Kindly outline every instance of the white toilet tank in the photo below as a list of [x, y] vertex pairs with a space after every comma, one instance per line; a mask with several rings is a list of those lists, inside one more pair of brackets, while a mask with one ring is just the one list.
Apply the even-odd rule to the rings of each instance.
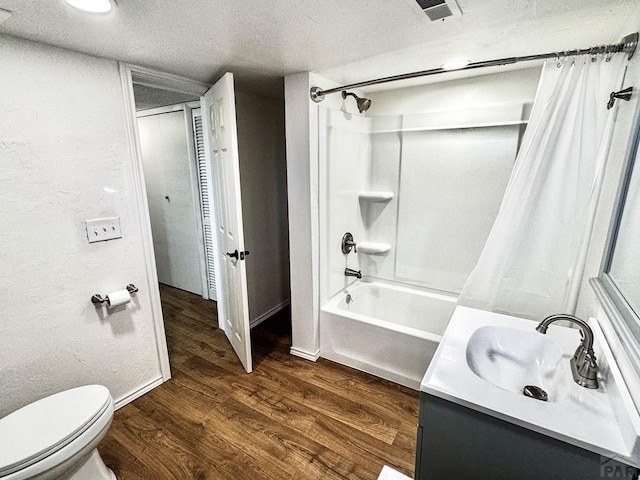
[[88, 385], [64, 391], [42, 399], [26, 406], [0, 419], [0, 478], [28, 467], [52, 455], [70, 443], [98, 421], [102, 421], [106, 412], [114, 407], [109, 390], [102, 385]]

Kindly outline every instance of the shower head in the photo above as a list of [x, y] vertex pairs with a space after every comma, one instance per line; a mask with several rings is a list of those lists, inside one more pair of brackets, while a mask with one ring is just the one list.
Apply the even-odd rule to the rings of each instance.
[[370, 108], [371, 104], [371, 100], [366, 98], [362, 98], [353, 93], [345, 91], [342, 91], [342, 98], [345, 99], [349, 96], [352, 96], [356, 99], [357, 107], [360, 113], [364, 113]]

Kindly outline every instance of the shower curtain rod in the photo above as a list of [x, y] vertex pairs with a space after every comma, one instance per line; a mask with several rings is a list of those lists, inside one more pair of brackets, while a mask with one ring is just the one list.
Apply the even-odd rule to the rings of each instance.
[[391, 82], [444, 73], [449, 72], [475, 69], [479, 68], [512, 64], [527, 61], [591, 54], [591, 55], [617, 53], [627, 53], [630, 60], [636, 49], [638, 42], [639, 34], [636, 32], [626, 36], [617, 44], [589, 48], [518, 57], [510, 57], [486, 61], [476, 62], [470, 63], [462, 67], [450, 69], [438, 68], [385, 77], [346, 85], [325, 90], [315, 86], [310, 89], [310, 96], [313, 101], [318, 103], [324, 100], [325, 95], [340, 92], [344, 90]]

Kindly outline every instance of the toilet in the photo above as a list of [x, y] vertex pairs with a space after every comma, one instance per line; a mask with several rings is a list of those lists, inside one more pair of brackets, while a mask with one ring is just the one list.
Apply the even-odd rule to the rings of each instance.
[[109, 391], [106, 387], [99, 385], [88, 385], [57, 393], [28, 405], [0, 419], [0, 480], [115, 480], [116, 476], [103, 462], [96, 448], [98, 444], [105, 435], [113, 419], [114, 403]]

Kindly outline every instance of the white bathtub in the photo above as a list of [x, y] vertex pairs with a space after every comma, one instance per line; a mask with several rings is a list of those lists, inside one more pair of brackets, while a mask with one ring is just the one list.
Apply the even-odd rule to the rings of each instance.
[[[320, 353], [322, 357], [375, 375], [417, 390], [454, 309], [457, 297], [380, 281], [361, 280], [355, 283], [329, 300], [320, 310]], [[351, 302], [347, 303], [347, 293], [351, 296]]]

